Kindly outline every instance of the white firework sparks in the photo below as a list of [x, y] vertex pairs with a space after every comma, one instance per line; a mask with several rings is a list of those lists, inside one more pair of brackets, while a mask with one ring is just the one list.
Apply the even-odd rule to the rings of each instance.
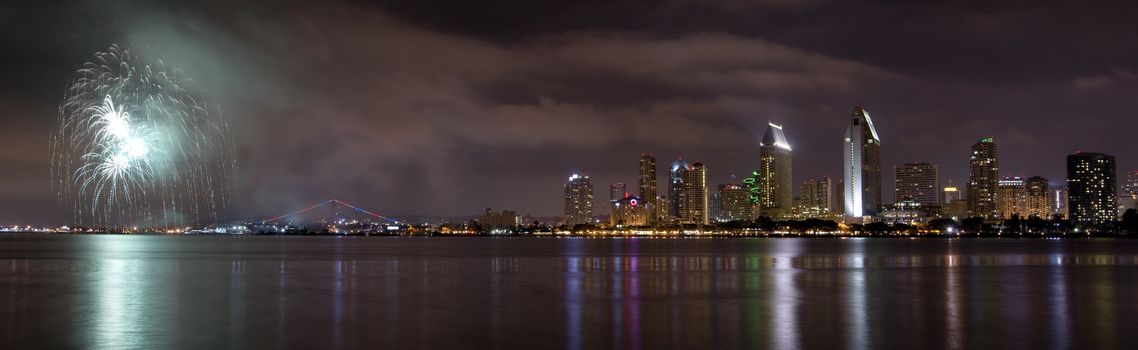
[[203, 103], [203, 97], [182, 87], [188, 81], [180, 70], [168, 70], [162, 60], [151, 64], [138, 64], [139, 58], [128, 50], [115, 45], [106, 52], [98, 53], [78, 70], [59, 111], [59, 126], [52, 138], [53, 183], [63, 208], [74, 214], [74, 224], [110, 227], [143, 226], [177, 226], [217, 222], [219, 213], [227, 207], [236, 169], [228, 127], [217, 108]]

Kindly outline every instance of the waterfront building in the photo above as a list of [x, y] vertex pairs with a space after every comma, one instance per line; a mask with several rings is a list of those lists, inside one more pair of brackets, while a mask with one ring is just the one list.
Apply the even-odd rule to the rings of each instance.
[[628, 194], [627, 190], [627, 186], [623, 183], [615, 183], [610, 185], [609, 200], [612, 201], [625, 198]]
[[1127, 173], [1125, 181], [1122, 187], [1122, 195], [1138, 196], [1138, 171], [1132, 171]]
[[622, 183], [615, 183], [610, 185], [609, 190], [609, 206], [610, 220], [618, 215], [617, 211], [618, 209], [616, 205], [619, 200], [623, 199], [628, 196], [627, 188], [626, 184]]
[[916, 224], [927, 224], [930, 219], [940, 216], [939, 206], [934, 205], [932, 206], [924, 205], [914, 200], [909, 199], [905, 199], [889, 205], [884, 206], [877, 216], [878, 221], [893, 224], [899, 223], [911, 225]]
[[997, 206], [998, 187], [999, 181], [998, 170], [998, 150], [993, 138], [989, 137], [980, 140], [971, 147], [969, 181], [967, 189], [968, 210], [970, 216], [991, 219], [995, 219], [1000, 217]]
[[588, 175], [573, 174], [569, 177], [568, 181], [564, 186], [564, 220], [566, 225], [571, 227], [578, 224], [589, 224], [593, 222], [593, 188]]
[[750, 220], [753, 216], [752, 210], [753, 206], [749, 199], [748, 189], [737, 183], [730, 183], [728, 184], [721, 184], [718, 186], [720, 210], [720, 214], [718, 221], [725, 222], [741, 220]]
[[721, 192], [717, 189], [709, 189], [708, 196], [708, 212], [709, 222], [721, 222], [722, 216], [722, 209]]
[[638, 196], [645, 203], [638, 203], [648, 211], [648, 224], [652, 224], [656, 222], [658, 215], [657, 207], [662, 207], [657, 198], [657, 173], [656, 158], [651, 154], [645, 153], [641, 155], [639, 165], [639, 189]]
[[834, 210], [833, 205], [833, 195], [832, 180], [828, 175], [819, 179], [807, 179], [800, 185], [799, 192], [799, 207], [797, 211], [801, 214], [811, 213], [806, 216], [823, 215], [828, 215]]
[[484, 212], [478, 217], [478, 222], [484, 232], [491, 234], [507, 234], [512, 233], [514, 229], [520, 225], [520, 219], [516, 212], [512, 211], [493, 212], [491, 208], [486, 208]]
[[1069, 218], [1068, 205], [1068, 191], [1065, 185], [1053, 186], [1048, 192], [1048, 201], [1051, 207], [1051, 216], [1055, 216], [1057, 215], [1064, 218]]
[[879, 209], [882, 201], [881, 182], [880, 140], [869, 114], [859, 106], [854, 108], [844, 139], [843, 156], [843, 186], [844, 213], [847, 218], [861, 218], [874, 215]]
[[678, 195], [678, 208], [679, 213], [678, 217], [680, 224], [709, 224], [709, 218], [708, 211], [709, 203], [709, 199], [706, 182], [706, 178], [707, 172], [705, 167], [702, 163], [697, 162], [691, 163], [688, 167], [678, 169], [678, 174], [681, 180]]
[[943, 192], [943, 198], [942, 203], [946, 204], [950, 204], [962, 199], [961, 193], [958, 188], [951, 185], [944, 187]]
[[760, 166], [758, 184], [760, 191], [760, 199], [759, 206], [762, 214], [773, 218], [786, 213], [791, 209], [793, 203], [792, 166], [791, 148], [783, 131], [783, 127], [769, 122], [768, 127], [760, 144], [760, 157], [759, 162]]
[[936, 164], [924, 162], [918, 163], [909, 163], [894, 167], [895, 173], [895, 203], [903, 201], [907, 199], [917, 202], [924, 206], [931, 206], [940, 204], [939, 195], [940, 184], [939, 181], [939, 166]]
[[1050, 217], [1052, 211], [1049, 199], [1049, 192], [1050, 188], [1048, 179], [1038, 176], [1033, 176], [1025, 180], [1025, 206], [1026, 214], [1025, 218], [1033, 216], [1046, 219]]
[[668, 216], [674, 221], [679, 220], [681, 211], [680, 208], [680, 194], [682, 190], [684, 180], [681, 172], [686, 169], [690, 168], [690, 164], [689, 164], [681, 158], [671, 164], [669, 175], [668, 212]]
[[1070, 219], [1077, 225], [1086, 226], [1091, 226], [1114, 221], [1117, 215], [1117, 202], [1116, 173], [1115, 157], [1100, 153], [1080, 152], [1067, 156], [1067, 170], [1068, 202]]
[[997, 212], [1000, 218], [1008, 219], [1015, 215], [1022, 219], [1027, 218], [1026, 201], [1026, 192], [1025, 183], [1022, 177], [1016, 176], [1008, 176], [999, 180], [997, 187]]
[[639, 197], [628, 194], [626, 196], [611, 201], [614, 212], [610, 216], [610, 226], [617, 228], [643, 226], [648, 226], [648, 217], [651, 213], [651, 209], [643, 205], [643, 201]]

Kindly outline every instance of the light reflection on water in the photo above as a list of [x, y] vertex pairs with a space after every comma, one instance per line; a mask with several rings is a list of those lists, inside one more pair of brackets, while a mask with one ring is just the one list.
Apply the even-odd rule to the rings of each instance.
[[1022, 240], [628, 239], [521, 239], [91, 236], [0, 235], [0, 294], [5, 304], [0, 317], [0, 347], [123, 348], [343, 348], [410, 347], [619, 349], [698, 348], [980, 348], [995, 347], [1070, 348], [1138, 348], [1138, 303], [1131, 302], [1138, 287], [1138, 243], [1125, 240], [1040, 241]]

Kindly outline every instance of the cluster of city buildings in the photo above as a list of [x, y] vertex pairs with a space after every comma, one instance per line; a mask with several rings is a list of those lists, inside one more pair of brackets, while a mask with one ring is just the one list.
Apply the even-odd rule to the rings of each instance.
[[[819, 219], [862, 224], [872, 222], [920, 224], [939, 218], [980, 218], [991, 222], [1012, 219], [1067, 217], [1074, 224], [1087, 227], [1115, 221], [1125, 209], [1134, 208], [1138, 192], [1138, 172], [1129, 173], [1121, 192], [1117, 187], [1115, 159], [1107, 154], [1080, 152], [1067, 156], [1067, 178], [1064, 185], [1054, 187], [1048, 179], [1038, 176], [1000, 176], [998, 148], [993, 137], [982, 138], [970, 148], [968, 183], [962, 191], [950, 183], [942, 187], [938, 163], [916, 162], [894, 166], [895, 191], [892, 204], [883, 203], [881, 150], [882, 144], [869, 113], [860, 107], [854, 107], [843, 140], [843, 168], [841, 178], [824, 177], [809, 179], [795, 187], [792, 178], [792, 148], [781, 127], [770, 122], [759, 146], [758, 168], [739, 181], [709, 186], [705, 164], [678, 159], [668, 167], [664, 193], [658, 192], [657, 159], [649, 153], [640, 156], [638, 188], [630, 189], [624, 182], [609, 185], [607, 208], [594, 208], [594, 187], [588, 175], [572, 174], [564, 185], [564, 224], [570, 227], [583, 224], [617, 228], [671, 225], [706, 225], [725, 222], [753, 220], [760, 217], [782, 220]], [[608, 212], [608, 220], [598, 220], [598, 214]]]

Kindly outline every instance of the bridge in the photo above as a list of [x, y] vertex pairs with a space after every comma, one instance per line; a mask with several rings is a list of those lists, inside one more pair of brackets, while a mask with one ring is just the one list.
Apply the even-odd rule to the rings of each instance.
[[398, 220], [383, 216], [361, 208], [337, 199], [330, 199], [311, 206], [282, 215], [264, 219], [257, 223], [262, 225], [274, 223], [286, 218], [291, 217], [320, 208], [325, 207], [331, 208], [334, 212], [333, 217], [340, 217], [339, 209], [343, 207], [351, 209], [355, 213], [369, 216], [374, 218], [383, 220], [391, 224], [403, 224]]

